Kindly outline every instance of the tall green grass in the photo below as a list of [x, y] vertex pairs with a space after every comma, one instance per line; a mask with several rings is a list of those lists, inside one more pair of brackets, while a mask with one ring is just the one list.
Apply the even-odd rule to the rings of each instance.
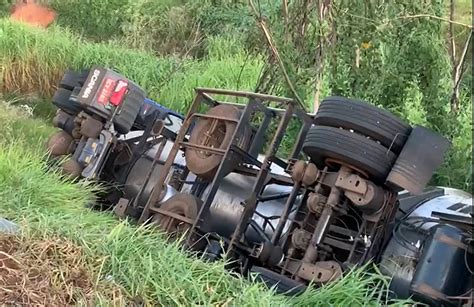
[[[361, 269], [355, 270], [340, 281], [317, 290], [309, 290], [300, 296], [292, 298], [276, 295], [261, 284], [237, 277], [225, 270], [223, 262], [207, 263], [195, 257], [186, 255], [176, 243], [166, 242], [164, 237], [152, 229], [134, 226], [125, 221], [121, 223], [108, 213], [92, 212], [84, 206], [93, 201], [96, 187], [85, 183], [73, 183], [65, 179], [57, 172], [49, 170], [45, 161], [42, 147], [38, 145], [52, 131], [39, 121], [35, 120], [16, 108], [0, 103], [0, 119], [3, 120], [0, 133], [0, 215], [18, 221], [26, 232], [40, 238], [63, 237], [79, 245], [83, 249], [91, 271], [97, 279], [111, 281], [123, 288], [128, 300], [138, 300], [150, 305], [180, 306], [199, 305], [276, 306], [347, 306], [378, 305], [383, 301], [387, 280], [379, 275], [366, 272]], [[103, 301], [104, 306], [113, 302]], [[15, 130], [11, 125], [17, 125]]]
[[44, 145], [48, 136], [52, 134], [55, 130], [49, 123], [46, 123], [42, 120], [33, 118], [33, 111], [29, 106], [21, 105], [15, 107], [0, 100], [0, 146], [5, 145], [11, 142], [16, 142], [18, 146], [22, 146], [26, 149], [41, 152], [45, 150]]
[[[15, 93], [38, 92], [44, 96], [51, 96], [62, 74], [66, 68], [81, 69], [95, 65], [102, 65], [118, 71], [144, 88], [150, 97], [169, 107], [185, 112], [194, 94], [193, 89], [198, 86], [252, 90], [258, 77], [261, 65], [261, 59], [257, 57], [250, 57], [235, 41], [228, 44], [223, 43], [221, 39], [210, 40], [209, 46], [210, 54], [197, 62], [189, 58], [165, 57], [157, 57], [152, 54], [128, 49], [109, 43], [91, 43], [79, 39], [66, 30], [56, 27], [46, 30], [37, 29], [2, 19], [0, 23], [0, 88], [5, 92]], [[227, 53], [218, 51], [226, 45], [231, 45], [235, 52]]]
[[46, 4], [53, 8], [58, 14], [56, 23], [60, 26], [93, 41], [115, 41], [129, 48], [138, 49], [152, 52], [156, 54], [190, 54], [194, 56], [202, 56], [205, 52], [206, 39], [210, 36], [226, 34], [232, 36], [236, 36], [248, 31], [253, 23], [253, 18], [249, 13], [246, 3], [227, 0], [214, 1], [210, 0], [72, 0], [65, 1], [59, 0], [41, 0]]
[[[22, 94], [30, 92], [37, 92], [46, 97], [52, 94], [61, 75], [66, 68], [83, 69], [95, 64], [107, 66], [118, 71], [137, 83], [145, 89], [150, 97], [162, 104], [185, 113], [193, 97], [195, 87], [218, 87], [230, 89], [252, 90], [261, 71], [262, 59], [244, 50], [238, 39], [224, 35], [207, 38], [206, 57], [199, 60], [171, 56], [165, 57], [157, 57], [152, 54], [124, 48], [112, 43], [92, 43], [81, 40], [66, 30], [56, 27], [46, 30], [35, 29], [3, 19], [0, 22], [0, 89], [5, 92]], [[396, 106], [394, 110], [414, 124], [430, 124], [436, 118], [450, 116], [449, 120], [442, 120], [449, 125], [432, 127], [448, 137], [452, 141], [453, 145], [444, 164], [434, 177], [433, 184], [446, 185], [471, 191], [472, 187], [472, 157], [471, 152], [472, 142], [471, 93], [463, 90], [461, 114], [453, 115], [447, 111], [427, 113], [424, 104], [427, 99], [415, 83], [404, 94], [404, 103]]]

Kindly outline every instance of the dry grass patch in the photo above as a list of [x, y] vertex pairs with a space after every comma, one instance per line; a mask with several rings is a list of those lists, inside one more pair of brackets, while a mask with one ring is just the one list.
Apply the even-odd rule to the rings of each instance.
[[81, 248], [65, 239], [54, 238], [36, 240], [15, 236], [0, 235], [0, 304], [15, 305], [56, 306], [77, 305], [94, 305], [104, 299], [117, 305], [125, 303], [122, 289], [117, 286], [107, 282], [98, 280], [94, 273], [94, 268], [90, 268], [84, 259], [84, 254]]

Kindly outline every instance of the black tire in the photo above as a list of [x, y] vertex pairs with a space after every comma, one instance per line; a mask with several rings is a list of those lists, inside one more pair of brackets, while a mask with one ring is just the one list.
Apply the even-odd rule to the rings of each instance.
[[63, 174], [71, 179], [75, 179], [77, 178], [81, 175], [83, 168], [77, 161], [71, 158], [67, 160], [62, 164], [62, 172]]
[[75, 72], [76, 71], [67, 70], [64, 74], [59, 84], [59, 87], [62, 88], [72, 91], [74, 88], [75, 87], [79, 85], [78, 83], [79, 77], [79, 73]]
[[64, 74], [59, 84], [59, 87], [62, 88], [73, 91], [72, 90], [76, 87], [82, 87], [87, 78], [88, 74], [89, 74], [89, 70], [85, 70], [78, 72], [80, 71], [67, 70]]
[[368, 175], [370, 179], [376, 182], [384, 182], [397, 156], [385, 147], [359, 134], [333, 127], [314, 126], [310, 128], [303, 145], [303, 152], [307, 154], [319, 168], [323, 168], [326, 164], [326, 159], [331, 158], [351, 166], [364, 172]]
[[82, 87], [87, 79], [88, 76], [90, 72], [90, 70], [83, 70], [79, 72], [78, 85], [80, 87]]
[[353, 130], [361, 134], [368, 136], [374, 140], [379, 142], [392, 151], [397, 154], [401, 151], [411, 130], [410, 126], [389, 112], [363, 101], [345, 98], [344, 97], [332, 96], [324, 99], [319, 107], [314, 120], [314, 124], [322, 126], [339, 127], [350, 130]]
[[53, 120], [53, 126], [63, 130], [65, 131], [72, 136], [75, 129], [74, 117], [72, 116], [60, 109], [59, 108]]
[[[190, 194], [180, 193], [173, 196], [169, 199], [164, 202], [160, 207], [160, 209], [166, 210], [182, 216], [192, 220], [196, 220], [200, 207], [200, 201]], [[155, 224], [160, 229], [165, 232], [168, 232], [168, 234], [172, 234], [180, 236], [186, 232], [192, 225], [187, 224], [181, 227], [180, 226], [181, 222], [173, 218], [157, 213], [152, 217], [151, 222]]]
[[388, 176], [386, 185], [391, 187], [395, 190], [405, 189], [414, 195], [421, 194], [431, 178], [435, 170], [442, 164], [444, 156], [450, 144], [447, 139], [431, 130], [420, 126], [415, 126], [402, 151], [398, 157]]
[[71, 91], [64, 88], [58, 88], [58, 89], [55, 93], [52, 99], [53, 104], [55, 105], [62, 110], [71, 115], [75, 115], [81, 111], [80, 105], [76, 103], [71, 101], [70, 98], [72, 93]]
[[47, 149], [53, 157], [55, 157], [65, 155], [72, 153], [72, 145], [74, 140], [71, 135], [70, 135], [65, 131], [61, 130], [52, 135], [49, 139], [47, 143]]

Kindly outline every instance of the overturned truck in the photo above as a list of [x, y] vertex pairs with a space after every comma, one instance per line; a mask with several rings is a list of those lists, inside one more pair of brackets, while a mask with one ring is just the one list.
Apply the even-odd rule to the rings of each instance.
[[224, 253], [233, 259], [229, 268], [246, 275], [255, 271], [262, 281], [286, 293], [298, 293], [310, 283], [317, 286], [337, 280], [349, 269], [372, 261], [379, 264], [382, 272], [392, 277], [391, 288], [393, 297], [408, 298], [434, 305], [457, 305], [466, 301], [472, 288], [469, 262], [472, 257], [472, 198], [468, 193], [446, 188], [425, 188], [435, 170], [441, 163], [449, 142], [438, 134], [419, 126], [412, 127], [388, 112], [364, 102], [340, 97], [326, 97], [315, 116], [308, 114], [292, 99], [253, 93], [201, 88], [196, 89], [196, 96], [185, 117], [146, 98], [144, 91], [121, 75], [101, 66], [82, 72], [67, 71], [52, 101], [59, 108], [53, 124], [61, 129], [47, 142], [51, 157], [60, 161], [63, 171], [73, 177], [104, 182], [110, 187], [101, 197], [101, 207], [110, 208], [120, 217], [133, 217], [140, 223], [151, 223], [174, 238], [181, 238], [185, 246], [211, 260], [220, 258]]

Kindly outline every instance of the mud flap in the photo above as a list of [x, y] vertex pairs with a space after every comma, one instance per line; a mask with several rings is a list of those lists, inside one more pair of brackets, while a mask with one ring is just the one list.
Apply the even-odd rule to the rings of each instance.
[[415, 126], [408, 138], [401, 152], [386, 179], [386, 185], [395, 189], [400, 188], [405, 189], [411, 193], [417, 195], [421, 193], [430, 179], [434, 171], [441, 165], [446, 151], [450, 145], [449, 141], [442, 136], [426, 128], [419, 126]]

